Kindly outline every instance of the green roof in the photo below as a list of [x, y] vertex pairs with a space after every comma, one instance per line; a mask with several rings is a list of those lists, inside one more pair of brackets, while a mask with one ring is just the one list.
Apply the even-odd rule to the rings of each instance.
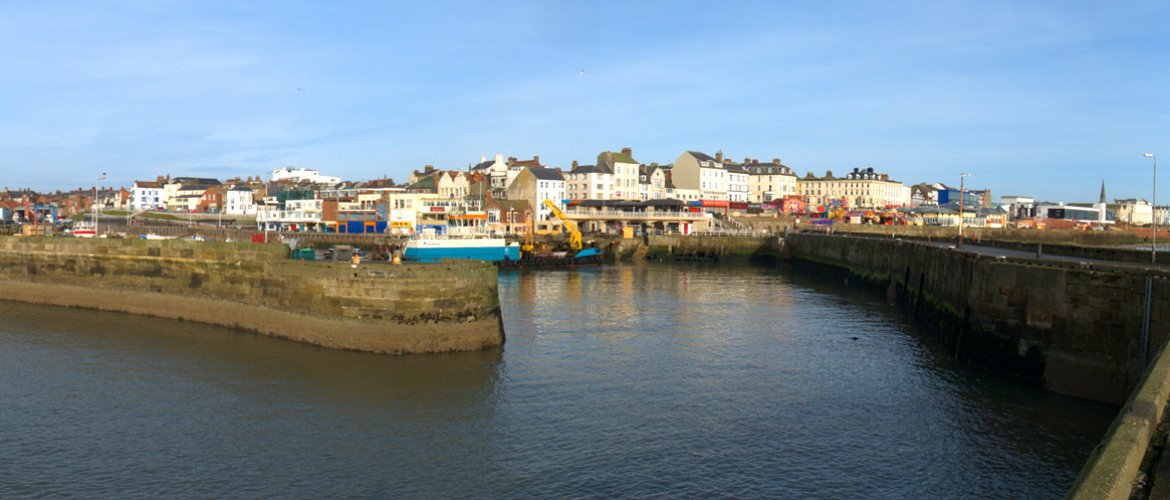
[[434, 189], [436, 186], [435, 180], [435, 176], [427, 176], [408, 186], [407, 189]]
[[611, 157], [613, 162], [616, 163], [618, 162], [632, 164], [637, 164], [638, 162], [633, 159], [631, 154], [629, 154], [622, 152], [610, 152]]

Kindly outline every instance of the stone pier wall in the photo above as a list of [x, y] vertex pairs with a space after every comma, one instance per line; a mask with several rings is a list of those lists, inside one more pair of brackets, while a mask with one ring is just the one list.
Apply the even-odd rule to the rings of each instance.
[[504, 335], [499, 311], [496, 269], [488, 263], [462, 262], [427, 265], [362, 265], [355, 271], [347, 264], [305, 262], [288, 259], [286, 246], [167, 240], [0, 237], [0, 298], [34, 303], [101, 309], [215, 324], [327, 347], [385, 353], [413, 353], [475, 350], [502, 344]]
[[[836, 266], [865, 281], [887, 288], [888, 297], [927, 323], [935, 331], [954, 341], [960, 359], [1040, 384], [1055, 391], [1118, 404], [1125, 401], [1141, 377], [1147, 362], [1152, 360], [1170, 333], [1170, 275], [1120, 267], [1088, 268], [1076, 263], [1059, 263], [1028, 259], [1000, 259], [888, 238], [862, 238], [801, 233], [785, 237], [786, 250], [796, 259]], [[1143, 351], [1142, 331], [1147, 276], [1152, 279], [1152, 298], [1149, 334]]]

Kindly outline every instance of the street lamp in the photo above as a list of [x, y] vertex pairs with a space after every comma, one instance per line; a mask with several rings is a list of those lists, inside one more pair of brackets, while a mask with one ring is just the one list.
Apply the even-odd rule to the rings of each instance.
[[98, 228], [98, 210], [99, 206], [98, 199], [98, 187], [101, 181], [106, 180], [106, 173], [104, 171], [97, 179], [94, 186], [93, 207], [93, 222], [94, 238], [97, 238], [99, 233]]
[[1156, 155], [1152, 153], [1144, 153], [1142, 156], [1152, 158], [1153, 162], [1153, 188], [1152, 205], [1152, 221], [1153, 235], [1151, 241], [1151, 263], [1156, 265], [1156, 239], [1157, 231], [1156, 186], [1157, 180]]
[[964, 185], [965, 177], [969, 176], [969, 173], [961, 173], [960, 176], [959, 205], [959, 226], [958, 231], [959, 237], [958, 246], [962, 247], [963, 241], [963, 232], [964, 210]]

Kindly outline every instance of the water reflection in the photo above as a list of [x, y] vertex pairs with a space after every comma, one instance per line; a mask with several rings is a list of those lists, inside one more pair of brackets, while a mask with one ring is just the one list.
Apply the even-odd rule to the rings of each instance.
[[193, 324], [116, 314], [0, 303], [0, 467], [0, 491], [17, 495], [88, 496], [416, 496], [435, 497], [638, 496], [855, 497], [1060, 496], [1114, 414], [1113, 408], [1040, 391], [954, 366], [946, 349], [872, 295], [817, 276], [778, 270], [645, 265], [568, 272], [504, 273], [499, 277], [508, 343], [500, 350], [448, 355], [392, 357], [333, 351]]

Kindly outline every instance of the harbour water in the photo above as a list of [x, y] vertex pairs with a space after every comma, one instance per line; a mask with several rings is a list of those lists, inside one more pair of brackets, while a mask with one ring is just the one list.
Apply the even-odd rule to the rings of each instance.
[[333, 351], [200, 325], [111, 313], [0, 303], [0, 495], [6, 497], [79, 496], [252, 497], [626, 497], [1057, 498], [1064, 494], [1117, 408], [1052, 393], [959, 367], [930, 333], [917, 329], [875, 295], [820, 276], [768, 269], [639, 265], [588, 270], [501, 274], [500, 293], [508, 338], [504, 348], [484, 352], [398, 357]]

